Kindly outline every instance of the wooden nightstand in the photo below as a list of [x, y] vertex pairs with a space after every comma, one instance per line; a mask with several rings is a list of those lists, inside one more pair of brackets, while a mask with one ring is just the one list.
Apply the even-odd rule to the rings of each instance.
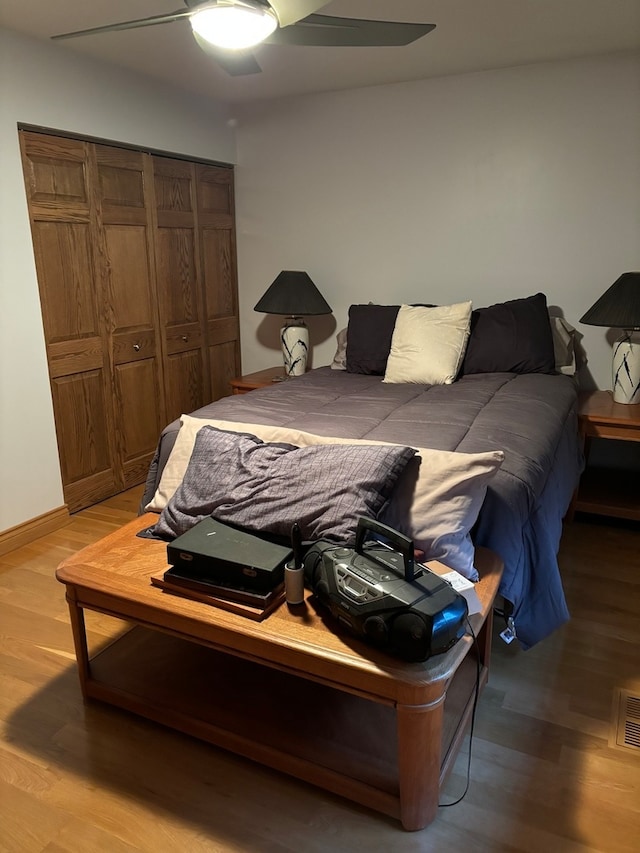
[[[597, 514], [640, 521], [640, 471], [618, 470], [605, 468], [587, 467], [582, 475], [572, 509]], [[588, 461], [591, 442], [593, 438], [640, 442], [640, 404], [630, 405], [615, 403], [610, 391], [597, 391], [580, 394], [578, 412], [580, 433], [584, 443], [586, 461]]]
[[230, 382], [233, 394], [244, 394], [257, 389], [265, 387], [286, 379], [283, 365], [265, 369], [260, 371], [235, 378]]

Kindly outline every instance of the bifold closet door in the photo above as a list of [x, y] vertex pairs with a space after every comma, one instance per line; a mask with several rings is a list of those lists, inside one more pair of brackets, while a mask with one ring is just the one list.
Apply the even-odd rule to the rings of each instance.
[[116, 450], [123, 488], [128, 488], [143, 481], [156, 448], [159, 434], [166, 421], [162, 351], [155, 278], [155, 256], [151, 207], [144, 190], [153, 183], [150, 156], [137, 151], [101, 145], [93, 145], [96, 161], [100, 260], [99, 264], [103, 297], [102, 310], [111, 361], [112, 391]]
[[31, 132], [20, 133], [42, 313], [65, 501], [72, 512], [143, 482], [166, 418], [151, 225], [144, 186], [152, 181], [149, 156], [139, 152]]
[[193, 163], [161, 157], [153, 157], [156, 272], [161, 333], [163, 339], [167, 421], [169, 422], [210, 402], [207, 390], [210, 384], [205, 333], [204, 304], [198, 247], [199, 238], [196, 217], [195, 167]]
[[88, 143], [21, 131], [20, 138], [36, 265], [62, 477], [66, 502], [71, 510], [99, 501], [122, 490], [124, 486], [117, 458], [113, 418], [111, 362], [108, 339], [103, 321], [103, 277], [100, 273], [100, 238], [97, 220], [96, 177]]
[[197, 213], [201, 270], [205, 307], [206, 334], [210, 377], [209, 398], [214, 400], [230, 394], [230, 381], [240, 374], [240, 343], [237, 284], [233, 171], [228, 168], [196, 163]]

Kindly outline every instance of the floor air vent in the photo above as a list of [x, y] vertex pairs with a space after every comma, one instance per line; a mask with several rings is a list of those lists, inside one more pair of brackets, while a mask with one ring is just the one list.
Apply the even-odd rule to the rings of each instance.
[[609, 741], [610, 745], [615, 747], [640, 751], [640, 696], [634, 695], [629, 691], [617, 688], [614, 698], [614, 711], [613, 730]]

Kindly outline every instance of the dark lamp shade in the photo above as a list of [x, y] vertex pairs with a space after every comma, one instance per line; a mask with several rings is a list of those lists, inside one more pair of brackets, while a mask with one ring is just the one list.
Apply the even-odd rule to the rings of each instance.
[[282, 271], [276, 278], [255, 306], [254, 310], [258, 312], [291, 316], [320, 315], [329, 314], [332, 310], [306, 272], [296, 271]]
[[584, 324], [616, 328], [631, 329], [640, 328], [640, 272], [626, 272], [606, 291], [584, 315], [579, 321]]

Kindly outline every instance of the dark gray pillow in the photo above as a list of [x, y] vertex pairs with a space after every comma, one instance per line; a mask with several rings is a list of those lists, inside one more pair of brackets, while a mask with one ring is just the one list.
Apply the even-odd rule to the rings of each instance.
[[292, 524], [298, 521], [304, 540], [326, 539], [353, 544], [359, 516], [377, 517], [384, 507], [401, 472], [415, 453], [414, 448], [391, 445], [317, 445], [300, 448], [286, 443], [265, 443], [254, 435], [227, 431], [206, 425], [198, 432], [192, 454], [182, 482], [162, 512], [152, 533], [163, 538], [171, 538], [181, 534], [207, 516], [251, 531], [289, 537]]
[[[376, 375], [384, 375], [391, 347], [396, 320], [400, 307], [399, 305], [381, 305], [370, 303], [351, 305], [348, 313], [349, 317], [346, 340], [346, 372]], [[415, 307], [436, 307], [429, 303], [411, 303]]]
[[555, 373], [555, 358], [552, 332], [547, 308], [546, 297], [542, 292], [532, 296], [496, 304], [489, 307], [477, 309], [472, 312], [470, 334], [460, 375], [477, 373], [510, 372], [519, 374], [532, 373]]
[[394, 305], [359, 304], [350, 306], [348, 315], [346, 364], [347, 372], [365, 374], [384, 375], [390, 351], [395, 322], [400, 306]]

